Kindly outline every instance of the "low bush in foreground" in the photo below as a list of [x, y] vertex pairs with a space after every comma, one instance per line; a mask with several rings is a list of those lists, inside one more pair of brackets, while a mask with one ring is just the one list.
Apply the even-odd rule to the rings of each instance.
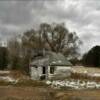
[[40, 81], [27, 80], [21, 80], [15, 84], [13, 85], [18, 86], [31, 86], [36, 87], [34, 86], [39, 86], [42, 87], [40, 86], [46, 87], [47, 86], [44, 82]]
[[70, 78], [75, 79], [77, 79], [89, 81], [93, 81], [100, 82], [100, 77], [96, 77], [90, 76], [86, 74], [80, 73], [72, 73], [70, 77]]
[[21, 80], [17, 82], [18, 83], [12, 82], [0, 81], [0, 86], [6, 86], [10, 85], [15, 86], [28, 86], [37, 87], [35, 86], [42, 87], [47, 87], [48, 85], [41, 81], [37, 81], [29, 80]]

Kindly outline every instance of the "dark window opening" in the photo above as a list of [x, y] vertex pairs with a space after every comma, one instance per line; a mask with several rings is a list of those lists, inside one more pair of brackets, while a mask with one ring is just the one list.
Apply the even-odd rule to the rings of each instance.
[[42, 74], [46, 74], [46, 67], [44, 65], [43, 68]]
[[37, 68], [39, 67], [36, 65], [31, 66]]
[[55, 67], [54, 69], [54, 67], [50, 67], [50, 74], [54, 74]]

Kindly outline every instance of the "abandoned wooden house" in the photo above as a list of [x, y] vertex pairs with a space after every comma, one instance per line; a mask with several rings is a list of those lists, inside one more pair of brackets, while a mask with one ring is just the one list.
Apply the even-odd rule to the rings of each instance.
[[49, 53], [49, 55], [44, 57], [39, 57], [31, 62], [30, 65], [30, 73], [31, 79], [35, 80], [44, 79], [50, 79], [60, 77], [60, 78], [63, 77], [69, 76], [71, 73], [71, 68], [72, 64], [67, 60], [67, 58], [60, 53], [55, 53], [51, 52], [53, 53]]

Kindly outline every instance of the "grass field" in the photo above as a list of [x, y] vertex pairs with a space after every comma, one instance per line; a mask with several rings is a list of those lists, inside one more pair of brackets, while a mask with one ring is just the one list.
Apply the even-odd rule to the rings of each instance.
[[[61, 90], [57, 89], [53, 89], [51, 88], [43, 82], [41, 81], [37, 81], [27, 80], [21, 79], [18, 83], [14, 84], [16, 83], [3, 82], [5, 81], [0, 81], [0, 100], [100, 100], [100, 90], [95, 89], [89, 90], [91, 89], [81, 90], [77, 90], [59, 89]], [[80, 74], [84, 72], [85, 71], [86, 71], [90, 73], [100, 73], [100, 69], [96, 68], [98, 69], [92, 68], [76, 67], [77, 68], [72, 68], [78, 73], [72, 74], [71, 78], [78, 79], [85, 79], [90, 80], [90, 77], [84, 76]], [[100, 79], [96, 78], [96, 80], [100, 81]], [[94, 80], [94, 78], [91, 79]], [[14, 76], [16, 76], [15, 74]]]
[[78, 66], [73, 66], [72, 69], [74, 72], [81, 73], [85, 73], [85, 72], [93, 74], [96, 73], [100, 73], [100, 68], [90, 67]]
[[100, 90], [73, 90], [75, 91], [69, 90], [64, 91], [60, 90], [59, 92], [59, 90], [55, 90], [48, 88], [40, 87], [42, 88], [38, 87], [40, 88], [36, 87], [20, 87], [4, 86], [0, 86], [0, 100], [100, 100]]
[[0, 100], [54, 100], [52, 96], [50, 94], [50, 90], [48, 91], [47, 87], [46, 89], [44, 88], [33, 87], [35, 88], [31, 87], [9, 87], [5, 86], [3, 87], [4, 86], [0, 87]]

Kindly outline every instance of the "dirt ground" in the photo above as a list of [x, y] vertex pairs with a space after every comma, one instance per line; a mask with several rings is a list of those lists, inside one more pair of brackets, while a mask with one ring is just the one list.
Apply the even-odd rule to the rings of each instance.
[[49, 88], [35, 87], [20, 87], [4, 86], [0, 86], [0, 100], [100, 100], [100, 90], [76, 90], [78, 91], [74, 90], [73, 91], [71, 90], [53, 90]]
[[100, 100], [100, 90], [76, 90], [78, 91], [75, 90], [73, 91], [66, 91], [64, 92], [66, 93], [62, 92], [56, 94], [56, 100], [58, 97], [58, 100]]
[[48, 89], [43, 88], [39, 87], [41, 88], [35, 87], [19, 87], [5, 86], [0, 86], [0, 100], [53, 100], [53, 98], [50, 94], [50, 89], [48, 92]]

